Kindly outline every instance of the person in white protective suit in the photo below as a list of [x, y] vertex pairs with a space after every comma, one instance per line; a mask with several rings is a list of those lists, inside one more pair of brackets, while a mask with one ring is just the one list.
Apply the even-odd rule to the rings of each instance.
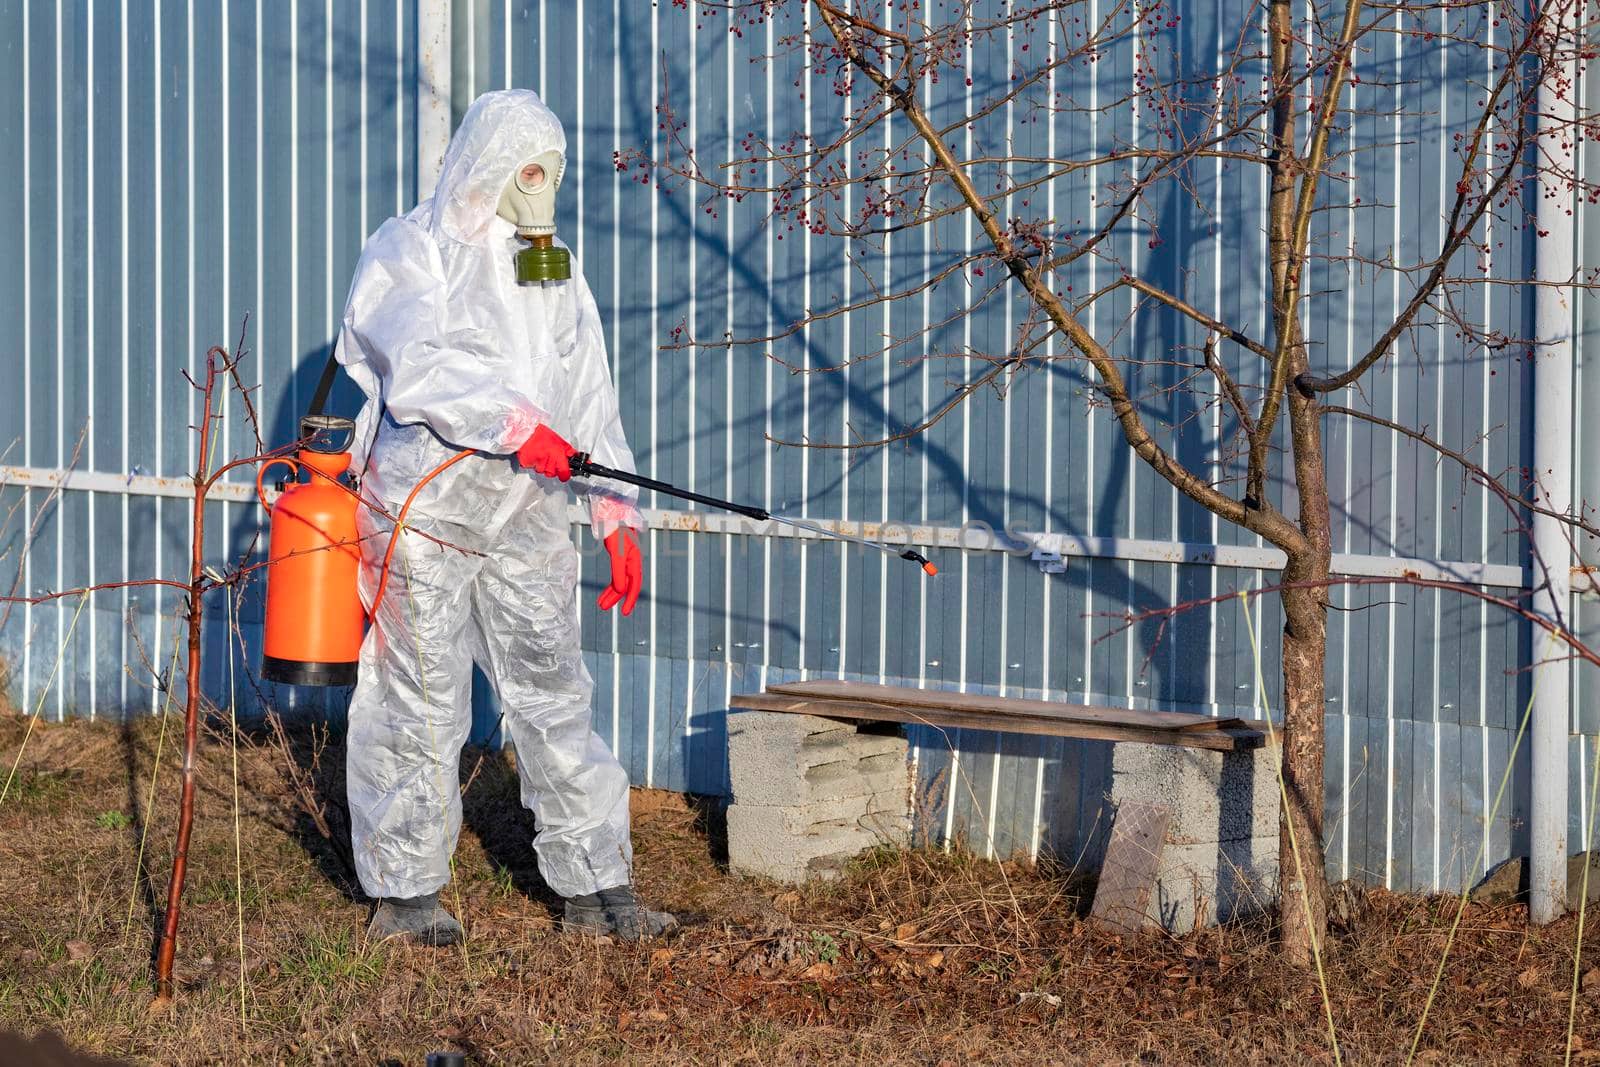
[[[337, 356], [368, 397], [355, 429], [367, 492], [395, 507], [444, 462], [465, 448], [479, 452], [438, 474], [418, 491], [389, 568], [385, 592], [363, 646], [349, 714], [347, 774], [354, 857], [362, 887], [376, 902], [370, 933], [448, 945], [463, 937], [461, 924], [438, 903], [462, 821], [457, 761], [470, 730], [470, 668], [478, 663], [493, 684], [517, 758], [523, 804], [535, 813], [538, 866], [546, 883], [565, 899], [566, 927], [638, 940], [669, 929], [673, 917], [640, 908], [632, 889], [627, 774], [591, 727], [592, 682], [581, 657], [575, 595], [580, 559], [569, 535], [566, 489], [569, 455], [580, 448], [610, 467], [634, 470], [608, 371], [601, 324], [593, 296], [575, 266], [569, 279], [518, 284], [512, 257], [532, 246], [557, 280], [568, 271], [565, 248], [553, 242], [555, 194], [566, 159], [562, 124], [533, 91], [502, 91], [483, 95], [468, 110], [446, 153], [434, 196], [377, 229], [362, 250], [344, 315]], [[599, 604], [631, 612], [642, 580], [635, 491], [589, 486], [586, 492], [592, 527], [609, 551], [612, 579]], [[362, 597], [372, 607], [392, 527], [380, 515], [361, 508]]]

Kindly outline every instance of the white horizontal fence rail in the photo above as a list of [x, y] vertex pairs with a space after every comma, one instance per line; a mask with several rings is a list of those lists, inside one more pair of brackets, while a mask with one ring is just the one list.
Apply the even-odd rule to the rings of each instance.
[[[1250, 570], [1278, 571], [1286, 564], [1283, 552], [1270, 548], [1191, 543], [1025, 531], [998, 531], [978, 520], [958, 527], [896, 522], [863, 522], [817, 518], [808, 520], [828, 530], [895, 545], [910, 545], [968, 551], [1000, 551], [1018, 555], [1057, 554], [1062, 557], [1212, 566]], [[1381, 578], [1439, 580], [1502, 588], [1526, 588], [1526, 567], [1509, 565], [1355, 554], [1334, 554], [1331, 568], [1338, 575]], [[0, 466], [0, 486], [121, 494], [144, 497], [191, 498], [193, 491], [192, 479], [18, 466]], [[774, 521], [757, 521], [740, 515], [648, 507], [641, 510], [648, 530], [805, 540], [823, 539], [824, 534]], [[226, 481], [213, 485], [207, 500], [237, 503], [255, 500], [254, 484]], [[588, 510], [574, 502], [568, 509], [573, 525], [588, 525]]]

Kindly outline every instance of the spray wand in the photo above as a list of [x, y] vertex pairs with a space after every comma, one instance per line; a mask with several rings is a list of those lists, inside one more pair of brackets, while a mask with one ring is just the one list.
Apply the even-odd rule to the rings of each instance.
[[761, 507], [728, 501], [674, 486], [649, 477], [608, 467], [592, 461], [588, 453], [578, 452], [571, 455], [568, 462], [573, 475], [589, 479], [604, 478], [623, 482], [678, 498], [746, 516], [757, 521], [770, 521], [809, 531], [825, 538], [853, 543], [918, 563], [926, 574], [933, 576], [938, 573], [937, 567], [917, 551], [863, 538], [832, 529], [805, 519], [772, 513]]

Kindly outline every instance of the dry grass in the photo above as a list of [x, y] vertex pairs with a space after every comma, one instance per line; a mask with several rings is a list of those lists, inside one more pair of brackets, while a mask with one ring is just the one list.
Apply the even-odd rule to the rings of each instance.
[[[156, 723], [142, 720], [130, 729], [86, 722], [37, 729], [0, 823], [0, 1030], [58, 1029], [78, 1048], [159, 1063], [420, 1063], [428, 1050], [457, 1047], [483, 1063], [636, 1061], [774, 1063], [826, 1060], [1229, 1063], [1331, 1062], [1313, 980], [1280, 966], [1264, 930], [1243, 929], [1121, 940], [1088, 929], [1072, 886], [1047, 871], [925, 851], [866, 855], [843, 882], [795, 891], [728, 875], [715, 864], [714, 816], [672, 794], [635, 792], [638, 877], [646, 897], [696, 921], [665, 947], [604, 944], [559, 935], [526, 846], [532, 825], [516, 805], [514, 774], [504, 758], [488, 757], [470, 790], [455, 891], [471, 937], [466, 952], [364, 943], [365, 905], [353, 899], [340, 843], [327, 841], [294, 801], [285, 762], [268, 746], [243, 753], [247, 1020], [240, 1025], [229, 751], [214, 737], [204, 744], [198, 822], [178, 965], [180, 994], [173, 1014], [150, 1014], [149, 952], [156, 905], [143, 887], [126, 922]], [[1560, 1061], [1574, 924], [1530, 931], [1516, 909], [1470, 911], [1425, 1042], [1425, 1063]], [[1346, 1063], [1402, 1062], [1454, 902], [1374, 894], [1356, 902], [1331, 945], [1330, 978]], [[177, 780], [164, 768], [146, 860], [159, 898], [170, 854]], [[1579, 1006], [1580, 1056], [1600, 1058], [1600, 970], [1592, 971]], [[332, 745], [309, 778], [319, 796], [336, 796], [342, 753]], [[23, 729], [15, 717], [0, 719], [0, 752], [9, 766]], [[300, 765], [311, 764], [312, 741], [294, 738]], [[345, 827], [331, 802], [326, 816], [336, 839]]]

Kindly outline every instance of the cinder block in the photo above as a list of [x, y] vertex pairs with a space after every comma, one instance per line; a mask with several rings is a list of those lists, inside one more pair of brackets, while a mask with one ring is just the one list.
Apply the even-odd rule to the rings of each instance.
[[766, 820], [774, 833], [804, 834], [813, 826], [828, 824], [853, 824], [870, 816], [903, 815], [908, 810], [904, 798], [897, 794], [888, 794], [839, 798], [784, 805], [753, 805], [735, 799], [728, 810], [738, 808], [746, 810], [751, 818], [759, 817]]
[[1278, 774], [1278, 763], [1282, 749], [1264, 746], [1253, 750], [1224, 754], [1219, 792], [1222, 807], [1219, 840], [1227, 841], [1245, 837], [1277, 836], [1279, 829], [1282, 794]]
[[909, 840], [910, 820], [903, 806], [886, 808], [869, 802], [873, 798], [858, 798], [848, 801], [809, 806], [758, 806], [735, 803], [726, 810], [730, 868], [739, 872], [797, 884], [814, 877], [832, 877], [853, 855], [882, 843], [904, 844]]
[[1127, 797], [1162, 804], [1175, 814], [1168, 841], [1175, 844], [1197, 844], [1277, 834], [1280, 795], [1273, 752], [1266, 748], [1229, 753], [1152, 744], [1118, 743], [1113, 750], [1112, 801]]
[[1269, 747], [1230, 753], [1147, 744], [1118, 743], [1113, 750], [1112, 804], [1134, 799], [1165, 805], [1172, 813], [1160, 871], [1150, 904], [1149, 920], [1174, 933], [1185, 932], [1200, 925], [1246, 917], [1273, 906], [1277, 884], [1277, 841], [1280, 801], [1275, 754]]
[[762, 837], [775, 843], [763, 851], [779, 846], [791, 853], [808, 858], [826, 853], [835, 843], [860, 840], [862, 848], [881, 843], [902, 843], [909, 833], [909, 818], [903, 811], [863, 807], [848, 817], [817, 819], [809, 807], [765, 807], [735, 804], [727, 808], [730, 838], [735, 834], [735, 825], [743, 841]]
[[906, 741], [898, 735], [862, 734], [851, 724], [810, 716], [744, 711], [729, 716], [729, 767], [734, 800], [727, 810], [729, 859], [734, 870], [792, 882], [833, 875], [851, 856], [882, 842], [907, 843], [911, 831]]
[[906, 744], [901, 738], [874, 738], [873, 742], [887, 740], [895, 743], [889, 746], [874, 745], [866, 750], [873, 753], [862, 757], [854, 746], [837, 746], [828, 761], [807, 767], [795, 766], [777, 770], [768, 765], [767, 772], [758, 776], [742, 771], [733, 786], [733, 802], [760, 805], [788, 805], [831, 801], [882, 795], [894, 797], [907, 793], [909, 786]]
[[735, 709], [728, 715], [728, 735], [730, 746], [736, 743], [738, 738], [748, 736], [764, 739], [773, 737], [786, 738], [796, 743], [834, 733], [856, 734], [856, 729], [847, 722], [808, 715]]
[[1171, 933], [1184, 934], [1201, 925], [1240, 920], [1264, 913], [1275, 904], [1277, 885], [1277, 838], [1273, 836], [1210, 844], [1168, 845], [1163, 854], [1161, 870], [1150, 904], [1150, 921]]
[[896, 735], [859, 734], [849, 725], [818, 717], [762, 712], [741, 712], [730, 715], [728, 728], [730, 777], [735, 802], [769, 805], [804, 803], [811, 799], [826, 800], [860, 796], [906, 788], [906, 740]]

